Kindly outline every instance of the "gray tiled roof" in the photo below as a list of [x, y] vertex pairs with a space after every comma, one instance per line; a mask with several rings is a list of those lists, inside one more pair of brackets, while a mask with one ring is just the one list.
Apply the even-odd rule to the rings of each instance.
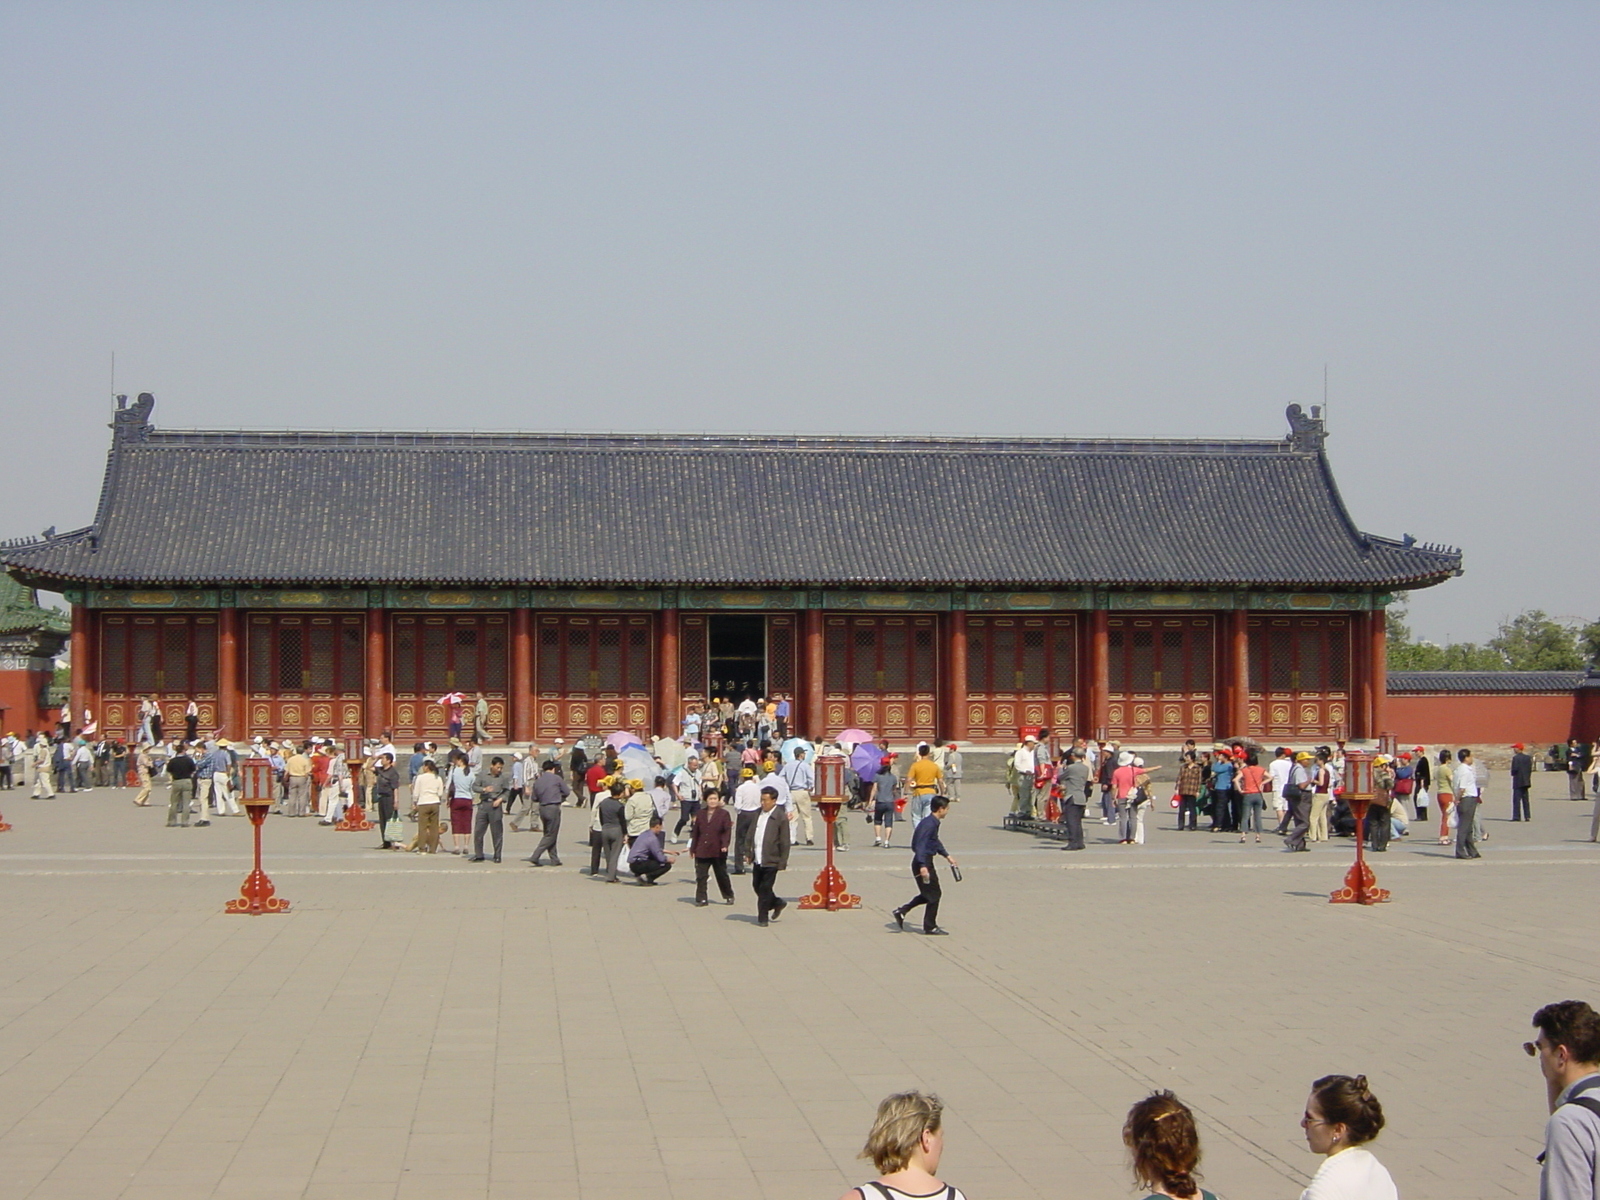
[[964, 439], [402, 434], [285, 434], [158, 430], [131, 425], [115, 438], [96, 524], [74, 533], [0, 549], [0, 558], [29, 580], [119, 583], [379, 583], [627, 585], [1084, 586], [1371, 588], [1425, 586], [1460, 571], [1459, 552], [1365, 536], [1350, 523], [1321, 452], [1290, 441], [1101, 441]]
[[1394, 694], [1423, 693], [1552, 693], [1571, 692], [1584, 684], [1587, 674], [1583, 671], [1444, 671], [1388, 672], [1388, 692]]

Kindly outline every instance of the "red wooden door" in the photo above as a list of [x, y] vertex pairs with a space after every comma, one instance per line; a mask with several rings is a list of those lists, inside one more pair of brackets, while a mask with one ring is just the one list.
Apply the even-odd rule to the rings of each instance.
[[1015, 738], [1018, 726], [1046, 726], [1071, 741], [1075, 727], [1077, 618], [1073, 617], [967, 617], [967, 709], [969, 737]]
[[537, 736], [542, 740], [627, 729], [643, 735], [652, 732], [652, 616], [598, 614], [570, 615], [541, 615], [536, 622], [534, 673], [537, 693], [536, 716]]
[[830, 615], [825, 618], [824, 672], [825, 688], [824, 714], [829, 734], [854, 725], [887, 738], [930, 738], [936, 735], [937, 623], [934, 617], [905, 617]]
[[1250, 682], [1249, 715], [1251, 728], [1271, 737], [1340, 739], [1347, 736], [1349, 726], [1351, 638], [1350, 620], [1345, 617], [1281, 617], [1262, 615], [1248, 618]]
[[390, 643], [393, 722], [393, 733], [397, 740], [448, 736], [448, 716], [436, 700], [454, 690], [465, 694], [463, 733], [472, 734], [472, 714], [477, 696], [483, 695], [489, 702], [488, 738], [505, 737], [509, 680], [509, 617], [499, 613], [491, 615], [473, 614], [397, 614], [392, 618]]
[[339, 615], [252, 613], [246, 624], [246, 724], [249, 735], [301, 739], [308, 736], [359, 737], [364, 731], [364, 685], [365, 616], [356, 613]]
[[154, 695], [161, 711], [164, 737], [182, 736], [185, 730], [184, 715], [187, 704], [193, 698], [199, 711], [198, 732], [204, 736], [218, 725], [218, 618], [213, 614], [106, 612], [100, 622], [99, 688], [102, 710], [98, 715], [104, 729], [117, 734], [139, 725], [138, 708], [144, 696]]
[[1215, 623], [1212, 617], [1111, 617], [1108, 622], [1110, 662], [1108, 737], [1139, 740], [1176, 740], [1213, 737], [1215, 646]]

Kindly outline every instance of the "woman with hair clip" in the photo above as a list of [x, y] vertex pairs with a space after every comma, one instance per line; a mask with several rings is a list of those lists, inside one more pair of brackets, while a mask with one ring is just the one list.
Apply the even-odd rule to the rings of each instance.
[[914, 1091], [887, 1096], [878, 1107], [876, 1118], [859, 1157], [871, 1160], [880, 1172], [878, 1179], [850, 1189], [839, 1200], [966, 1200], [961, 1191], [936, 1177], [943, 1149], [942, 1102], [934, 1095]]
[[1151, 1190], [1146, 1200], [1216, 1200], [1214, 1194], [1199, 1187], [1201, 1150], [1192, 1111], [1169, 1091], [1161, 1090], [1136, 1103], [1129, 1111], [1123, 1130], [1123, 1141], [1130, 1154], [1132, 1172], [1137, 1185]]
[[1385, 1125], [1381, 1106], [1370, 1090], [1365, 1076], [1329, 1075], [1314, 1081], [1301, 1123], [1309, 1148], [1315, 1153], [1327, 1156], [1301, 1195], [1301, 1200], [1398, 1200], [1398, 1192], [1390, 1174], [1363, 1145], [1372, 1141]]

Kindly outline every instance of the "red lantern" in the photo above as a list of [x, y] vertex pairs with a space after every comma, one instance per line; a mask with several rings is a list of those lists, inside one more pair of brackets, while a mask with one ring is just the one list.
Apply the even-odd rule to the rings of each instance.
[[241, 886], [239, 898], [227, 902], [225, 911], [229, 913], [251, 915], [288, 912], [291, 903], [276, 896], [274, 887], [261, 867], [261, 828], [275, 799], [276, 779], [270, 762], [258, 759], [241, 764], [242, 794], [239, 801], [244, 805], [253, 828], [254, 842], [254, 868]]
[[842, 908], [860, 908], [860, 896], [848, 893], [845, 880], [834, 864], [835, 845], [834, 826], [845, 798], [844, 781], [845, 757], [838, 755], [823, 755], [815, 761], [816, 800], [824, 815], [826, 864], [814, 881], [812, 893], [799, 900], [800, 909], [823, 909], [837, 911]]
[[1344, 762], [1343, 797], [1356, 821], [1356, 859], [1345, 878], [1344, 885], [1330, 894], [1330, 902], [1369, 905], [1389, 901], [1390, 891], [1376, 887], [1375, 875], [1364, 859], [1364, 828], [1367, 811], [1373, 802], [1389, 803], [1388, 795], [1379, 798], [1374, 780], [1374, 763], [1372, 753], [1362, 750], [1346, 750]]

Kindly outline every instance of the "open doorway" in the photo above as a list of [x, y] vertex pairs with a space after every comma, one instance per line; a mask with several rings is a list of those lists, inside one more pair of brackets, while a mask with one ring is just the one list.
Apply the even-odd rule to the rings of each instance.
[[708, 659], [711, 695], [730, 699], [736, 704], [745, 698], [758, 699], [766, 696], [766, 617], [759, 614], [717, 614], [708, 618]]

